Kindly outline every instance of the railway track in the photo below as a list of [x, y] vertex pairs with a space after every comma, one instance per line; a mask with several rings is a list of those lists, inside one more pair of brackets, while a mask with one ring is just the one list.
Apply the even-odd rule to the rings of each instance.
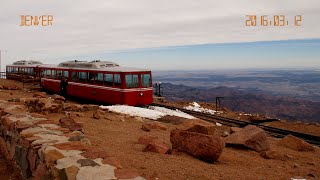
[[288, 130], [272, 127], [264, 125], [254, 122], [250, 122], [226, 117], [214, 115], [206, 113], [199, 112], [188, 110], [182, 108], [178, 108], [161, 104], [154, 103], [151, 105], [163, 107], [174, 110], [178, 109], [178, 110], [210, 122], [217, 122], [227, 126], [246, 127], [244, 126], [250, 125], [254, 125], [261, 128], [274, 137], [278, 138], [282, 138], [290, 134], [304, 140], [305, 141], [309, 143], [320, 147], [320, 136], [316, 136], [304, 133]]

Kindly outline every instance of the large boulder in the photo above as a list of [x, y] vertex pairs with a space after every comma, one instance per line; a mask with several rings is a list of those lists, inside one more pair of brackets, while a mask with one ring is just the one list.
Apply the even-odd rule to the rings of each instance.
[[249, 125], [244, 128], [240, 130], [235, 132], [229, 136], [225, 138], [225, 141], [227, 145], [241, 145], [251, 149], [258, 152], [264, 151], [269, 149], [271, 147], [270, 146], [267, 140], [267, 136], [263, 129], [257, 127], [252, 125]]
[[313, 146], [310, 144], [296, 137], [291, 135], [288, 135], [282, 139], [278, 144], [279, 145], [293, 150], [300, 151], [313, 151], [315, 150]]
[[215, 133], [215, 128], [214, 124], [198, 119], [191, 119], [193, 120], [188, 120], [184, 121], [184, 123], [178, 127], [178, 129], [186, 131], [194, 132], [203, 134], [212, 135]]
[[202, 160], [211, 163], [217, 160], [220, 156], [225, 145], [223, 141], [220, 137], [212, 135], [209, 135], [198, 133], [188, 131], [178, 130], [172, 130], [170, 136], [170, 140], [172, 144], [172, 149], [184, 152]]

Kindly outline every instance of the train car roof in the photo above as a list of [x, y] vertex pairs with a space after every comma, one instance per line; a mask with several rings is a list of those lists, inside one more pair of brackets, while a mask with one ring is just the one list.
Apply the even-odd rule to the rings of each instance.
[[22, 66], [35, 67], [42, 64], [42, 62], [34, 60], [21, 60], [13, 62], [11, 65], [7, 65], [10, 66]]
[[97, 69], [86, 68], [72, 67], [60, 67], [57, 65], [53, 65], [49, 64], [47, 65], [43, 64], [45, 65], [40, 65], [37, 67], [43, 68], [47, 68], [64, 69], [73, 69], [78, 70], [95, 71], [101, 71], [118, 72], [139, 72], [152, 71], [148, 69], [133, 68], [129, 67], [112, 66], [110, 67], [105, 67]]

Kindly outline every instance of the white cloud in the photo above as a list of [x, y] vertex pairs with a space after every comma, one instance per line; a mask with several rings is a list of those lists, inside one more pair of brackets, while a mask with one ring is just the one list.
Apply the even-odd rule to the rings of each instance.
[[[268, 0], [232, 0], [219, 1], [215, 0], [172, 0], [168, 1], [150, 0], [95, 0], [91, 1], [85, 0], [31, 0], [27, 1], [15, 0], [1, 0], [0, 9], [0, 49], [8, 50], [4, 57], [7, 62], [16, 60], [33, 58], [51, 61], [57, 58], [67, 57], [139, 48], [144, 48], [211, 43], [242, 42], [289, 39], [320, 38], [320, 26], [318, 22], [320, 17], [320, 0], [314, 0]], [[296, 15], [303, 14], [303, 27], [245, 27], [246, 14], [271, 15], [284, 14], [291, 19]], [[54, 25], [49, 27], [20, 27], [20, 15], [41, 15], [50, 14], [54, 16]]]

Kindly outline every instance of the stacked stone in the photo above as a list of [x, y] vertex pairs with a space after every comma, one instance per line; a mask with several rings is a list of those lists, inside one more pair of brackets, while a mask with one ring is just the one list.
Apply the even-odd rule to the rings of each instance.
[[65, 117], [56, 122], [47, 118], [43, 115], [34, 113], [27, 112], [27, 108], [12, 102], [0, 101], [0, 114], [1, 118], [0, 129], [0, 145], [2, 153], [6, 158], [10, 162], [21, 171], [22, 176], [26, 179], [116, 179], [144, 179], [133, 169], [123, 169], [121, 165], [117, 159], [109, 156], [106, 152], [94, 148], [90, 146], [90, 142], [82, 132], [82, 125], [76, 122], [71, 117]]

